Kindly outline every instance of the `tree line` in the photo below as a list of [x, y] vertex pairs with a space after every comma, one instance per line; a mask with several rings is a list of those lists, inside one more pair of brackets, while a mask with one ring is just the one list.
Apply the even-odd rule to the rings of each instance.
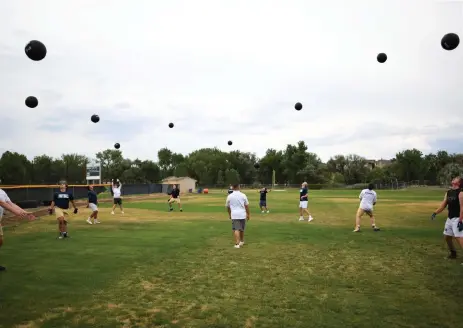
[[[254, 154], [237, 150], [225, 152], [215, 148], [205, 148], [196, 150], [187, 155], [176, 153], [164, 147], [157, 152], [158, 161], [124, 158], [121, 150], [109, 149], [99, 152], [95, 156], [102, 166], [102, 175], [104, 180], [108, 181], [112, 178], [118, 178], [128, 183], [156, 183], [169, 176], [189, 176], [197, 180], [201, 186], [226, 185], [236, 182], [244, 184], [270, 184], [274, 182], [281, 184], [298, 184], [305, 180], [314, 185], [348, 185], [371, 182], [388, 184], [394, 181], [411, 181], [416, 180], [425, 181], [429, 184], [447, 184], [452, 176], [463, 174], [463, 154], [450, 154], [444, 150], [424, 155], [419, 149], [410, 149], [402, 151], [382, 165], [374, 163], [359, 155], [353, 154], [332, 156], [325, 164], [317, 154], [309, 151], [303, 140], [294, 145], [288, 144], [284, 150], [268, 149], [263, 157], [259, 158]], [[0, 159], [0, 183], [4, 185], [35, 184], [55, 184], [63, 179], [69, 183], [86, 184], [86, 168], [89, 158], [78, 154], [64, 154], [59, 158], [53, 158], [47, 155], [37, 156], [30, 160], [23, 154], [8, 151], [3, 153]], [[255, 168], [255, 163], [259, 163], [259, 167]]]

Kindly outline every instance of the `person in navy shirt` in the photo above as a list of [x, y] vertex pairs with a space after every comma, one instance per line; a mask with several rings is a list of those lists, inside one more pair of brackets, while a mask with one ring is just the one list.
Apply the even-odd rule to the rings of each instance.
[[[88, 188], [88, 195], [87, 208], [91, 208], [92, 214], [88, 217], [87, 222], [89, 224], [99, 224], [100, 222], [98, 219], [98, 208], [97, 206], [98, 202], [97, 197], [98, 199], [97, 194], [94, 190], [93, 185], [89, 185]], [[92, 221], [93, 218], [93, 223]]]
[[307, 182], [303, 182], [301, 186], [299, 198], [299, 215], [300, 213], [299, 221], [304, 221], [304, 214], [305, 212], [308, 216], [308, 222], [312, 222], [313, 218], [310, 213], [308, 207], [308, 186]]
[[52, 201], [48, 211], [52, 214], [55, 210], [55, 217], [57, 218], [59, 226], [59, 233], [60, 231], [59, 239], [68, 238], [67, 227], [67, 220], [65, 219], [65, 215], [68, 215], [69, 204], [72, 203], [74, 210], [74, 214], [77, 214], [78, 210], [74, 202], [74, 198], [72, 193], [68, 191], [68, 185], [65, 183], [61, 183], [59, 191], [54, 193], [53, 201]]
[[261, 210], [261, 213], [269, 213], [269, 211], [267, 205], [267, 193], [271, 191], [264, 187], [260, 191], [259, 189], [260, 197], [259, 206]]
[[178, 187], [175, 185], [173, 185], [173, 188], [170, 194], [170, 197], [168, 201], [169, 209], [169, 211], [173, 211], [172, 203], [177, 203], [180, 211], [183, 211], [179, 195], [180, 195], [180, 191]]

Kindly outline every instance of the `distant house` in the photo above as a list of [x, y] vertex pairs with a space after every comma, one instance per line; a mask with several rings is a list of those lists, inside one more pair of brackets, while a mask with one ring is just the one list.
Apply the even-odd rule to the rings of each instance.
[[197, 180], [193, 179], [189, 177], [179, 177], [171, 176], [162, 180], [162, 184], [174, 185], [178, 186], [181, 192], [188, 192], [189, 189], [195, 190]]
[[387, 160], [383, 159], [377, 160], [369, 159], [366, 164], [368, 168], [373, 169], [377, 167], [379, 168], [383, 168], [391, 164], [392, 162], [391, 160]]

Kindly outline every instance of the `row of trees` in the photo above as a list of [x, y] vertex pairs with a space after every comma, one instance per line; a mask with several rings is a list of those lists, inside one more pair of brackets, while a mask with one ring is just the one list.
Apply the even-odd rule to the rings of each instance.
[[[438, 184], [447, 183], [451, 177], [463, 173], [463, 154], [450, 154], [445, 151], [425, 155], [417, 149], [411, 149], [400, 152], [383, 167], [371, 167], [365, 158], [355, 154], [335, 156], [325, 163], [314, 153], [310, 152], [303, 140], [294, 145], [289, 145], [283, 150], [268, 149], [264, 157], [259, 159], [252, 153], [238, 151], [224, 152], [218, 149], [209, 148], [199, 149], [185, 156], [164, 148], [158, 151], [158, 161], [124, 158], [120, 150], [108, 149], [96, 154], [96, 159], [100, 161], [104, 179], [117, 178], [127, 182], [157, 182], [168, 176], [189, 176], [198, 180], [199, 185], [223, 185], [237, 181], [244, 184], [260, 183], [271, 184], [273, 172], [277, 183], [298, 183], [305, 180], [312, 184], [350, 184], [370, 182], [385, 183], [396, 181], [426, 180], [430, 184]], [[85, 183], [87, 157], [77, 154], [66, 154], [57, 159], [44, 155], [38, 156], [30, 160], [24, 155], [7, 151], [0, 157], [0, 180], [3, 185], [28, 184], [53, 184], [64, 178], [70, 183]], [[257, 161], [260, 165], [258, 170], [254, 165]]]

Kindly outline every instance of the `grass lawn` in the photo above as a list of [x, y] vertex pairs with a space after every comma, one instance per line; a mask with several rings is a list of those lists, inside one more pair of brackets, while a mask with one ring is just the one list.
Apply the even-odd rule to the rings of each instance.
[[281, 327], [302, 328], [347, 327], [390, 328], [402, 327], [457, 328], [461, 323], [463, 268], [458, 262], [443, 260], [447, 255], [442, 236], [445, 214], [430, 222], [430, 215], [443, 198], [444, 190], [378, 191], [379, 200], [376, 209], [377, 223], [383, 231], [371, 232], [368, 218], [364, 218], [363, 233], [353, 234], [355, 212], [358, 205], [358, 191], [312, 191], [309, 205], [315, 219], [312, 223], [298, 222], [298, 191], [272, 192], [267, 196], [271, 214], [261, 214], [258, 208], [258, 192], [249, 190], [247, 194], [252, 206], [252, 215], [246, 231], [246, 245], [240, 249], [233, 249], [231, 229], [224, 207], [225, 193], [183, 196], [184, 212], [167, 212], [166, 198], [125, 202], [125, 214], [109, 215], [109, 204], [101, 204], [101, 225], [91, 226], [85, 223], [89, 210], [85, 209], [69, 219], [69, 240], [56, 240], [57, 226], [52, 215], [33, 222], [5, 228], [4, 245], [0, 251], [0, 263], [9, 269], [0, 274], [0, 327], [112, 327], [207, 327], [222, 328]]

